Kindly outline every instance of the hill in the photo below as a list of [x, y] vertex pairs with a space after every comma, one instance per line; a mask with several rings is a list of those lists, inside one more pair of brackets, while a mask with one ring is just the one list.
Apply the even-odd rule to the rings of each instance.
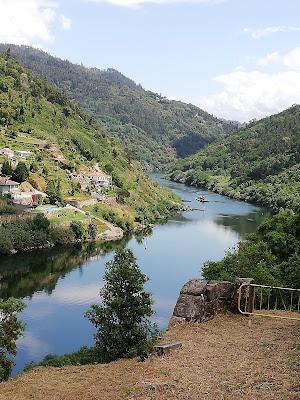
[[171, 101], [156, 93], [145, 90], [140, 86], [114, 69], [101, 70], [96, 68], [89, 68], [56, 58], [40, 50], [25, 46], [0, 44], [0, 51], [6, 51], [9, 46], [12, 54], [22, 61], [24, 65], [34, 73], [47, 78], [51, 82], [66, 91], [72, 99], [91, 112], [100, 123], [105, 126], [108, 133], [118, 139], [127, 150], [135, 155], [145, 167], [161, 169], [168, 162], [178, 157], [184, 157], [194, 153], [208, 143], [235, 130], [234, 125], [216, 118], [195, 106], [178, 101]]
[[248, 324], [248, 319], [242, 315], [220, 315], [206, 323], [198, 324], [189, 323], [170, 328], [163, 338], [165, 343], [182, 342], [182, 347], [163, 357], [152, 356], [143, 363], [136, 360], [121, 360], [106, 364], [75, 366], [69, 366], [61, 368], [47, 367], [36, 368], [17, 377], [1, 385], [0, 400], [50, 400], [54, 399], [75, 400], [121, 400], [130, 399], [143, 400], [210, 399], [251, 400], [255, 399], [266, 400], [299, 400], [299, 331], [297, 321], [278, 320], [269, 318], [255, 318], [250, 328]]
[[[9, 55], [0, 55], [0, 147], [8, 148], [14, 151], [28, 151], [30, 155], [25, 162], [29, 171], [28, 181], [38, 190], [49, 193], [60, 202], [73, 199], [82, 200], [91, 198], [89, 190], [74, 182], [81, 171], [88, 168], [92, 170], [99, 167], [108, 174], [112, 175], [113, 185], [105, 189], [106, 196], [112, 199], [109, 204], [98, 203], [97, 207], [93, 211], [98, 215], [127, 229], [131, 229], [138, 223], [148, 223], [169, 214], [179, 200], [168, 191], [157, 186], [145, 176], [138, 163], [128, 157], [113, 138], [109, 138], [105, 126], [95, 122], [93, 118], [78, 106], [68, 99], [67, 95], [55, 86], [51, 85], [44, 79], [35, 77], [26, 71], [16, 60]], [[0, 162], [5, 161], [5, 156], [1, 156]]]
[[277, 211], [280, 207], [296, 209], [300, 206], [300, 106], [296, 105], [280, 113], [253, 123], [231, 136], [215, 142], [191, 157], [174, 163], [170, 169], [169, 174], [171, 179], [191, 185], [207, 188], [234, 198], [255, 202], [269, 207]]

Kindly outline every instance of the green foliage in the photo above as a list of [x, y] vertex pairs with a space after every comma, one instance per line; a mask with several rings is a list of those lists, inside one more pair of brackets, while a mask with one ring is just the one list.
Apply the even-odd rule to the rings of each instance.
[[2, 171], [1, 169], [2, 174], [10, 176], [13, 174], [13, 169], [11, 163], [7, 160], [5, 160], [2, 166]]
[[61, 190], [60, 182], [57, 180], [50, 180], [47, 184], [46, 191], [45, 191], [49, 198], [50, 203], [53, 204], [59, 203], [62, 201]]
[[[46, 76], [49, 81], [57, 85], [70, 94], [72, 98], [93, 114], [97, 120], [105, 127], [108, 134], [117, 138], [122, 145], [128, 149], [127, 158], [129, 163], [133, 157], [138, 159], [145, 167], [162, 169], [168, 162], [175, 159], [176, 155], [183, 157], [194, 153], [205, 145], [220, 136], [230, 133], [235, 130], [232, 125], [216, 118], [195, 106], [177, 101], [170, 101], [155, 93], [147, 91], [114, 69], [103, 70], [91, 69], [55, 58], [44, 52], [25, 46], [10, 45], [12, 54], [16, 56], [31, 70], [41, 76]], [[64, 96], [52, 90], [46, 96], [48, 100], [57, 102], [64, 105], [62, 112], [67, 120], [75, 111], [64, 102]], [[43, 89], [40, 85], [34, 85], [34, 95], [40, 95]], [[82, 142], [80, 138], [75, 142], [78, 147], [82, 146]], [[0, 50], [5, 51], [8, 45], [0, 45]], [[94, 119], [90, 117], [87, 122], [92, 125]], [[88, 159], [92, 154], [86, 153]]]
[[80, 240], [83, 238], [84, 234], [84, 229], [83, 224], [79, 221], [72, 221], [70, 225], [70, 227], [74, 234], [75, 238], [75, 239]]
[[19, 162], [14, 172], [13, 171], [12, 179], [20, 183], [25, 182], [29, 175], [29, 172], [25, 163], [23, 162]]
[[51, 241], [56, 245], [63, 245], [70, 244], [75, 242], [75, 236], [74, 231], [69, 228], [69, 227], [58, 226], [52, 228], [50, 233], [51, 235]]
[[[69, 100], [65, 92], [55, 86], [50, 85], [45, 79], [35, 77], [27, 71], [12, 57], [7, 58], [0, 55], [0, 82], [4, 82], [8, 87], [8, 91], [1, 92], [0, 123], [10, 127], [5, 129], [17, 133], [12, 137], [3, 134], [3, 145], [16, 150], [22, 149], [29, 150], [35, 157], [35, 161], [28, 163], [30, 170], [28, 181], [36, 188], [47, 193], [52, 204], [62, 204], [71, 195], [75, 197], [88, 194], [85, 190], [75, 185], [73, 180], [74, 174], [79, 173], [81, 167], [93, 167], [97, 162], [101, 169], [111, 172], [115, 179], [114, 184], [122, 190], [119, 200], [122, 202], [122, 209], [116, 202], [110, 206], [113, 215], [117, 215], [118, 224], [128, 229], [134, 227], [137, 208], [142, 206], [152, 223], [158, 215], [166, 217], [171, 209], [175, 209], [180, 201], [176, 196], [152, 183], [143, 173], [139, 164], [135, 161], [128, 162], [128, 158], [115, 139], [107, 137], [109, 133], [106, 123], [96, 123], [94, 119], [77, 105]], [[109, 194], [113, 196], [119, 195], [114, 187]]]
[[287, 110], [252, 124], [233, 135], [215, 142], [193, 156], [175, 163], [170, 167], [168, 175], [171, 179], [191, 185], [202, 187], [239, 199], [253, 202], [267, 206], [277, 211], [282, 207], [296, 210], [300, 202], [300, 184], [299, 180], [300, 168], [300, 106], [293, 106]]
[[10, 373], [14, 363], [9, 356], [15, 356], [17, 351], [16, 344], [17, 339], [21, 337], [24, 329], [24, 325], [18, 320], [18, 315], [25, 307], [24, 303], [19, 300], [11, 298], [5, 301], [0, 299], [0, 364], [0, 382], [1, 382], [9, 378]]
[[94, 240], [96, 238], [97, 234], [97, 225], [94, 223], [90, 223], [88, 226], [87, 232], [90, 239]]
[[215, 262], [207, 262], [203, 269], [203, 276], [208, 279], [234, 280], [235, 277], [241, 276], [254, 278], [256, 283], [260, 284], [275, 285], [289, 287], [300, 288], [300, 260], [299, 256], [300, 252], [300, 214], [288, 210], [280, 212], [260, 225], [256, 233], [250, 235], [246, 241], [239, 244], [237, 249], [227, 254], [221, 261]]
[[68, 365], [80, 365], [93, 364], [97, 362], [96, 352], [94, 348], [92, 347], [83, 346], [77, 351], [71, 353], [67, 353], [61, 356], [52, 354], [46, 355], [43, 360], [39, 363], [31, 363], [25, 366], [25, 372], [37, 366], [43, 366], [60, 367]]
[[0, 254], [10, 254], [13, 250], [22, 251], [33, 248], [43, 247], [47, 245], [49, 240], [49, 221], [45, 217], [41, 215], [37, 215], [34, 219], [30, 220], [26, 219], [24, 220], [20, 219], [13, 222], [7, 223], [0, 226]]
[[131, 250], [122, 250], [115, 255], [113, 261], [107, 263], [104, 278], [105, 284], [101, 291], [101, 304], [92, 305], [86, 315], [87, 317], [96, 328], [95, 341], [95, 347], [100, 361], [109, 362], [121, 358], [128, 358], [147, 353], [157, 335], [157, 329], [147, 318], [153, 314], [152, 305], [152, 299], [150, 294], [144, 291], [144, 285], [148, 279], [140, 270], [136, 262], [136, 260]]

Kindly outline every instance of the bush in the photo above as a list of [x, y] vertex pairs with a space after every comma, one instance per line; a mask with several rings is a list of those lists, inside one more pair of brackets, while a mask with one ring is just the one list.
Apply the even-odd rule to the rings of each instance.
[[70, 225], [71, 230], [73, 231], [74, 235], [77, 240], [81, 240], [83, 238], [84, 234], [84, 229], [82, 223], [79, 221], [72, 221]]
[[213, 280], [217, 279], [226, 280], [233, 280], [238, 276], [244, 276], [253, 278], [257, 284], [273, 285], [297, 288], [300, 288], [300, 260], [299, 256], [300, 252], [300, 215], [287, 210], [281, 212], [262, 223], [254, 234], [248, 235], [248, 239], [244, 242], [239, 243], [238, 248], [234, 251], [227, 254], [221, 261], [215, 262], [207, 262], [204, 266], [203, 271], [203, 275], [206, 279]]
[[74, 233], [70, 228], [58, 226], [58, 227], [51, 228], [50, 232], [51, 240], [55, 245], [61, 245], [70, 244], [75, 242], [75, 237]]
[[89, 347], [83, 346], [77, 352], [67, 353], [63, 355], [56, 355], [50, 354], [45, 356], [41, 363], [31, 363], [25, 366], [25, 371], [38, 366], [44, 366], [61, 367], [67, 365], [84, 365], [89, 364], [96, 363], [95, 349], [93, 347]]

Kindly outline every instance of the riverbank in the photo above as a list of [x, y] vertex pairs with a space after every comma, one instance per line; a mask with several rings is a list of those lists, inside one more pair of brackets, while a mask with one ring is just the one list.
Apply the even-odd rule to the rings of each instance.
[[258, 318], [254, 319], [250, 328], [246, 317], [239, 315], [225, 314], [203, 324], [194, 324], [188, 323], [172, 327], [163, 338], [163, 342], [182, 342], [182, 347], [163, 357], [152, 356], [144, 363], [134, 360], [121, 360], [108, 364], [58, 368], [38, 368], [23, 374], [1, 386], [0, 400], [51, 400], [55, 399], [68, 400], [134, 400], [209, 400], [241, 400], [251, 400], [255, 399], [266, 400], [297, 400], [300, 396], [300, 388], [299, 384], [300, 374], [299, 363], [300, 351], [299, 322]]

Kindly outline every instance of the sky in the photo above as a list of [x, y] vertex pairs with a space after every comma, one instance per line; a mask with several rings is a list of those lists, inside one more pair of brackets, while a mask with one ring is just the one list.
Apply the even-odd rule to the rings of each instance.
[[192, 103], [219, 117], [243, 122], [255, 118], [260, 118], [283, 110], [300, 101], [300, 0], [16, 0], [0, 0], [0, 42], [30, 45], [41, 48], [51, 54], [89, 67], [114, 68], [141, 84], [145, 88], [159, 93], [170, 98]]

